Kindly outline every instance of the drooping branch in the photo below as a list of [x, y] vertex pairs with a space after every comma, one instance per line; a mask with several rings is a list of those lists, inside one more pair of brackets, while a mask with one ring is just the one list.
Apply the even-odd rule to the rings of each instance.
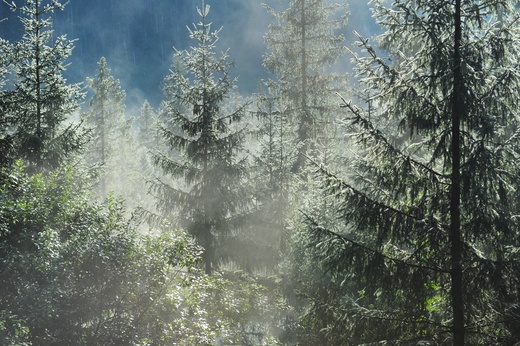
[[388, 151], [392, 152], [401, 159], [415, 165], [422, 170], [427, 172], [429, 175], [437, 180], [447, 179], [449, 176], [436, 171], [432, 168], [408, 155], [404, 153], [398, 148], [391, 144], [381, 131], [375, 128], [371, 120], [367, 119], [361, 114], [361, 110], [357, 107], [352, 105], [351, 101], [347, 101], [341, 94], [337, 93], [335, 94], [343, 101], [340, 105], [341, 108], [345, 108], [353, 113], [354, 117], [350, 118], [351, 121], [358, 124], [368, 131], [376, 143], [382, 144]]
[[311, 225], [311, 228], [315, 231], [326, 234], [331, 237], [335, 238], [339, 240], [346, 245], [350, 243], [352, 245], [363, 250], [364, 251], [373, 254], [382, 258], [388, 261], [396, 264], [400, 264], [408, 267], [417, 269], [422, 270], [432, 271], [438, 273], [449, 274], [450, 271], [438, 267], [428, 266], [423, 265], [409, 262], [405, 260], [396, 258], [385, 254], [378, 250], [372, 248], [366, 245], [331, 230], [327, 228], [321, 226], [308, 214], [301, 210], [300, 211]]

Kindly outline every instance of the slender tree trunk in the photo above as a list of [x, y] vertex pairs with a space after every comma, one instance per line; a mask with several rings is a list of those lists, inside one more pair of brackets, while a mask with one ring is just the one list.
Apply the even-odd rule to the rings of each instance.
[[300, 172], [304, 164], [308, 150], [308, 141], [310, 137], [311, 127], [310, 125], [311, 121], [307, 104], [307, 35], [306, 28], [307, 30], [306, 5], [305, 0], [301, 0], [301, 45], [300, 49], [301, 59], [301, 78], [302, 88], [299, 103], [300, 111], [298, 129], [298, 139], [300, 147], [299, 149], [298, 155], [293, 172], [297, 173]]
[[461, 145], [460, 141], [461, 131], [460, 127], [461, 123], [461, 119], [465, 113], [465, 108], [463, 92], [463, 78], [461, 70], [461, 58], [460, 54], [461, 38], [461, 0], [456, 0], [455, 19], [454, 55], [453, 64], [453, 93], [451, 141], [452, 149], [452, 170], [450, 214], [451, 274], [452, 287], [451, 290], [451, 298], [453, 313], [453, 344], [456, 346], [463, 346], [465, 342], [464, 315], [463, 286], [462, 257], [462, 241], [460, 220], [461, 176], [460, 178], [461, 155]]
[[282, 253], [285, 253], [287, 248], [287, 238], [285, 226], [285, 211], [288, 199], [287, 194], [288, 187], [287, 186], [285, 167], [284, 167], [287, 156], [284, 152], [284, 117], [283, 113], [280, 113], [279, 142], [279, 172], [280, 178], [278, 183], [279, 185], [279, 195], [278, 195], [280, 202], [279, 201], [280, 214], [279, 218], [280, 236], [280, 249]]
[[[203, 260], [205, 263], [205, 273], [211, 276], [212, 272], [212, 266], [214, 254], [214, 245], [212, 241], [211, 231], [211, 227], [208, 220], [209, 207], [205, 201], [203, 203], [204, 208], [203, 213], [203, 222], [204, 226], [202, 228], [202, 240], [204, 249], [203, 256]], [[208, 179], [208, 170], [209, 152], [206, 143], [204, 150], [203, 167], [203, 175], [204, 179]], [[210, 112], [206, 108], [205, 102], [203, 100], [204, 108], [203, 112], [203, 117], [210, 116], [205, 112]], [[209, 123], [209, 119], [203, 123], [207, 124], [205, 126]], [[202, 132], [208, 131], [210, 130], [206, 129]], [[203, 184], [207, 184], [206, 180]], [[204, 194], [202, 197], [205, 198]]]
[[307, 35], [306, 28], [307, 24], [306, 11], [306, 7], [305, 0], [302, 0], [301, 11], [302, 30], [301, 39], [301, 67], [302, 89], [302, 96], [301, 104], [303, 116], [304, 117], [301, 126], [303, 127], [301, 136], [300, 140], [304, 141], [308, 139], [309, 135], [309, 130], [308, 126], [309, 118], [307, 107], [307, 46]]
[[[208, 220], [209, 207], [206, 202], [203, 202], [204, 207], [203, 214], [203, 222], [204, 226], [202, 229], [203, 235], [202, 233], [204, 251], [202, 256], [205, 264], [205, 273], [208, 275], [212, 275], [215, 250], [212, 235], [212, 229], [209, 220]], [[210, 101], [208, 98], [207, 91], [209, 86], [205, 84], [202, 96], [202, 106], [203, 128], [201, 131], [201, 137], [210, 135], [211, 129], [211, 119], [213, 110], [210, 107]], [[204, 143], [203, 170], [202, 176], [205, 181], [202, 182], [203, 185], [207, 184], [208, 176], [209, 154], [208, 142]], [[202, 72], [204, 83], [206, 83], [207, 79], [206, 55], [204, 53], [202, 57]], [[201, 10], [205, 13], [206, 10], [205, 1], [203, 0]], [[204, 27], [206, 24], [206, 16], [204, 15], [201, 21]], [[204, 41], [202, 45], [206, 46], [206, 41]], [[204, 194], [201, 198], [205, 198]]]
[[35, 1], [34, 5], [35, 7], [35, 18], [37, 23], [36, 28], [35, 38], [36, 42], [35, 52], [36, 94], [36, 114], [37, 122], [36, 135], [38, 142], [36, 143], [37, 147], [32, 149], [36, 150], [35, 151], [36, 157], [36, 168], [41, 171], [43, 164], [42, 150], [44, 138], [42, 128], [41, 90], [40, 55], [40, 38], [39, 5], [40, 5], [39, 1]]
[[100, 177], [100, 196], [103, 201], [106, 197], [106, 179], [107, 161], [106, 134], [106, 126], [105, 121], [106, 117], [105, 112], [105, 104], [102, 99], [101, 107], [100, 132], [100, 139], [101, 155], [100, 159], [103, 170]]

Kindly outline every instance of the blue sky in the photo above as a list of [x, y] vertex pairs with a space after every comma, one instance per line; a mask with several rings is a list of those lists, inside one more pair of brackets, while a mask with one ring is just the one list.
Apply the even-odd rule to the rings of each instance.
[[[190, 43], [186, 26], [198, 21], [196, 6], [200, 6], [201, 0], [71, 0], [64, 10], [55, 13], [55, 29], [57, 34], [67, 34], [69, 39], [77, 39], [66, 75], [70, 82], [82, 82], [86, 77], [96, 75], [97, 63], [101, 57], [105, 56], [114, 76], [119, 79], [127, 94], [127, 104], [138, 106], [147, 98], [156, 107], [162, 98], [161, 83], [167, 73], [172, 60], [173, 47], [184, 50]], [[266, 49], [263, 41], [263, 37], [272, 18], [260, 4], [267, 3], [272, 6], [280, 6], [279, 0], [205, 0], [211, 7], [210, 17], [215, 29], [222, 26], [219, 45], [222, 50], [229, 48], [230, 58], [235, 61], [234, 75], [239, 76], [238, 89], [243, 93], [255, 92], [260, 79], [267, 76], [262, 64], [262, 56]], [[346, 45], [353, 41], [352, 29], [369, 36], [375, 31], [373, 22], [368, 9], [367, 1], [351, 0], [349, 4], [349, 26], [345, 29]], [[10, 12], [5, 4], [0, 2], [0, 17], [9, 19], [0, 23], [0, 37], [10, 40], [17, 40], [21, 35], [23, 30], [17, 18]], [[21, 4], [24, 0], [14, 0], [15, 3]]]

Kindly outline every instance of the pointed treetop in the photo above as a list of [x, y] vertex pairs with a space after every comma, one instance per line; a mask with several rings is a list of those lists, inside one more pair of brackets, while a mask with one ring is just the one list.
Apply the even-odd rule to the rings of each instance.
[[[210, 5], [205, 5], [205, 0], [202, 0], [202, 5], [200, 9], [198, 6], [197, 5], [197, 10], [198, 14], [202, 17], [206, 17], [208, 14], [210, 9]], [[201, 10], [202, 7], [203, 10]]]

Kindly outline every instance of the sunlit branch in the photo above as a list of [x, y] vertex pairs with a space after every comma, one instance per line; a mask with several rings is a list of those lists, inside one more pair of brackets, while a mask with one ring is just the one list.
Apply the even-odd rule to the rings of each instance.
[[329, 171], [322, 165], [316, 162], [310, 157], [306, 156], [307, 159], [316, 166], [321, 173], [337, 182], [340, 186], [342, 188], [348, 189], [351, 193], [360, 197], [364, 200], [371, 204], [381, 208], [398, 214], [407, 218], [412, 219], [416, 221], [422, 221], [423, 219], [402, 211], [378, 201], [376, 201], [364, 193], [358, 190], [349, 184], [345, 182]]
[[335, 94], [344, 102], [339, 106], [342, 108], [346, 108], [354, 114], [356, 118], [350, 119], [354, 122], [358, 121], [363, 123], [364, 127], [368, 129], [370, 134], [379, 142], [383, 143], [386, 147], [390, 148], [393, 152], [398, 154], [403, 159], [407, 161], [411, 162], [425, 170], [429, 173], [440, 178], [448, 178], [449, 176], [440, 173], [420, 162], [405, 154], [400, 150], [392, 145], [382, 133], [374, 127], [372, 122], [362, 116], [360, 110], [356, 107], [351, 104], [351, 101], [347, 101], [341, 94], [337, 93]]
[[426, 266], [418, 264], [410, 263], [405, 260], [394, 258], [384, 254], [377, 250], [371, 248], [367, 246], [345, 236], [323, 227], [319, 226], [317, 222], [310, 216], [306, 213], [300, 209], [300, 213], [304, 215], [308, 222], [312, 224], [314, 230], [316, 230], [325, 233], [342, 241], [346, 247], [349, 243], [363, 250], [381, 257], [389, 261], [409, 267], [424, 270], [432, 271], [440, 273], [449, 274], [450, 271], [438, 267]]

